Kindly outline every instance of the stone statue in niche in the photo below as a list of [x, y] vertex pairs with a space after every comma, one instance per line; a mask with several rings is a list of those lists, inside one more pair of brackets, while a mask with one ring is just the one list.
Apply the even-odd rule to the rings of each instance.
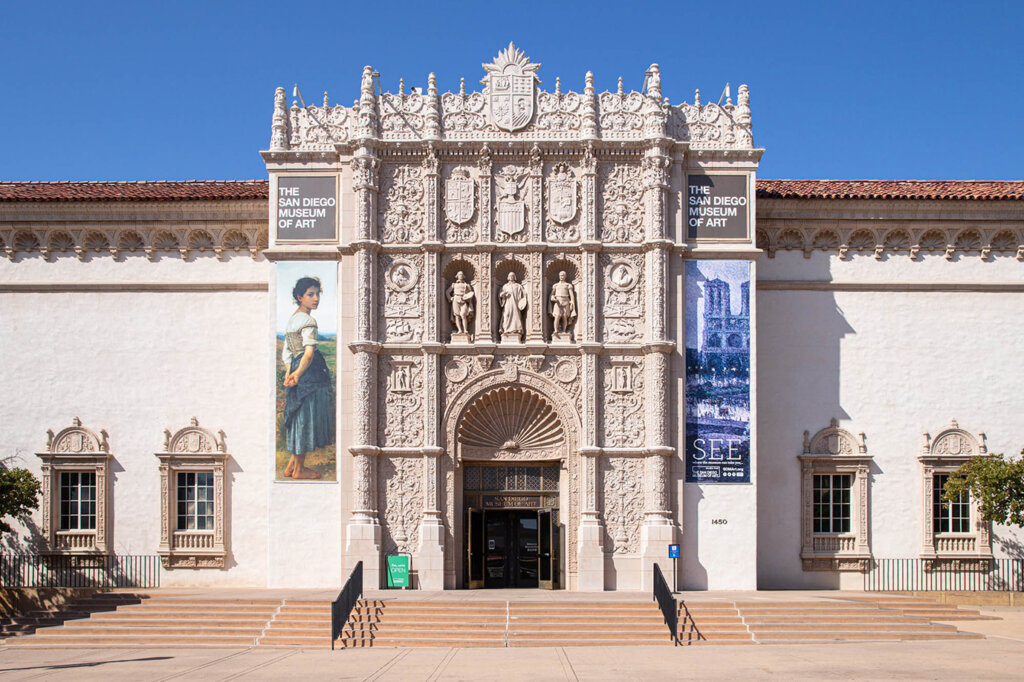
[[466, 281], [463, 271], [458, 271], [455, 280], [447, 289], [446, 296], [451, 305], [451, 321], [453, 326], [452, 343], [470, 343], [472, 339], [471, 325], [474, 312], [474, 290], [471, 283]]
[[515, 273], [510, 271], [506, 282], [502, 287], [499, 294], [499, 304], [502, 308], [501, 329], [501, 339], [503, 343], [521, 343], [524, 331], [523, 314], [527, 306], [527, 295], [525, 287], [517, 281]]
[[567, 280], [567, 275], [566, 271], [559, 271], [558, 281], [552, 285], [550, 298], [554, 329], [553, 330], [552, 343], [570, 343], [572, 339], [571, 329], [577, 315], [577, 308], [575, 290], [573, 284]]

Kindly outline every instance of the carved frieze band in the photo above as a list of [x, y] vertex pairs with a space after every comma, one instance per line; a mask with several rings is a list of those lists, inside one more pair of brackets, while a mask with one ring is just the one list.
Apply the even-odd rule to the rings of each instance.
[[756, 235], [757, 247], [765, 250], [771, 259], [779, 251], [801, 251], [808, 259], [815, 251], [839, 254], [843, 259], [857, 255], [870, 255], [877, 259], [890, 255], [901, 255], [918, 258], [926, 254], [939, 254], [950, 260], [959, 255], [975, 255], [987, 260], [997, 254], [1012, 254], [1019, 260], [1024, 260], [1024, 230], [1007, 227], [950, 229], [933, 227], [919, 228], [868, 228], [864, 227], [804, 229], [782, 225], [767, 224], [761, 220]]

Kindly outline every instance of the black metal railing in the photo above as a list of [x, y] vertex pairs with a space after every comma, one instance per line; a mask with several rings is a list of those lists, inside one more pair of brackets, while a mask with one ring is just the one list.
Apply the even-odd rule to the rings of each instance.
[[678, 607], [674, 597], [664, 577], [659, 565], [655, 562], [654, 567], [653, 598], [657, 601], [665, 622], [669, 628], [674, 644], [679, 645], [678, 628]]
[[337, 598], [332, 604], [331, 613], [332, 631], [331, 648], [334, 649], [335, 644], [350, 616], [352, 611], [363, 592], [363, 564], [361, 560], [356, 565]]
[[984, 560], [975, 564], [936, 563], [914, 558], [901, 559], [874, 559], [870, 568], [864, 574], [864, 589], [871, 591], [1024, 591], [1024, 559], [998, 559]]
[[0, 587], [50, 588], [156, 588], [160, 586], [160, 557], [155, 555], [73, 555], [0, 553]]
[[[680, 605], [682, 609], [683, 617], [682, 623], [680, 624], [682, 636], [685, 637], [685, 645], [691, 645], [695, 641], [707, 640], [706, 638], [700, 631], [686, 605], [684, 600], [680, 600]], [[682, 638], [677, 643], [683, 644]]]

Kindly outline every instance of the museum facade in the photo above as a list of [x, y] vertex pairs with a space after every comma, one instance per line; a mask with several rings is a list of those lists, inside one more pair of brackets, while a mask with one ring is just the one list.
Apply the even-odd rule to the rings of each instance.
[[43, 483], [43, 505], [8, 543], [22, 550], [75, 556], [160, 555], [162, 585], [338, 586], [361, 560], [368, 586], [384, 585], [387, 556], [409, 556], [414, 588], [651, 589], [655, 561], [681, 589], [856, 588], [880, 558], [916, 558], [930, 566], [981, 570], [996, 557], [1016, 556], [1020, 533], [983, 522], [972, 500], [945, 505], [938, 499], [945, 477], [970, 456], [1019, 452], [1024, 443], [1018, 385], [1024, 364], [1024, 182], [758, 180], [748, 88], [724, 102], [669, 103], [657, 64], [646, 71], [642, 92], [596, 92], [590, 72], [579, 89], [540, 90], [539, 66], [512, 44], [484, 67], [482, 91], [439, 92], [433, 73], [424, 86], [383, 93], [372, 67], [364, 68], [355, 104], [311, 106], [275, 93], [265, 182], [0, 183], [0, 310], [4, 364], [4, 457], [37, 473]]

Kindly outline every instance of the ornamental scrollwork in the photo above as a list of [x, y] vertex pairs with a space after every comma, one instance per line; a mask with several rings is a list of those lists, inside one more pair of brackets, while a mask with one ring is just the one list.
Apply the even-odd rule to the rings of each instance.
[[601, 170], [601, 240], [608, 243], [638, 243], [644, 240], [643, 220], [644, 216], [643, 201], [644, 190], [639, 166], [630, 164], [617, 164]]
[[604, 442], [608, 447], [642, 447], [645, 442], [644, 391], [643, 358], [602, 358], [602, 419]]
[[381, 240], [386, 243], [420, 243], [424, 240], [425, 218], [424, 202], [425, 192], [421, 168], [413, 165], [386, 164], [383, 171], [382, 196], [380, 215]]
[[400, 456], [396, 457], [379, 457], [380, 498], [379, 503], [384, 519], [384, 549], [386, 554], [392, 554], [396, 552], [413, 553], [417, 550], [419, 525], [424, 505], [422, 480], [423, 460], [418, 456]]
[[643, 485], [644, 477], [643, 458], [635, 457], [604, 457], [599, 459], [604, 521], [605, 541], [605, 552], [613, 554], [639, 554], [640, 527], [642, 520], [644, 498]]
[[381, 379], [384, 385], [379, 392], [380, 407], [379, 412], [379, 430], [382, 447], [420, 447], [423, 443], [424, 426], [423, 403], [423, 376], [422, 357], [381, 357]]

